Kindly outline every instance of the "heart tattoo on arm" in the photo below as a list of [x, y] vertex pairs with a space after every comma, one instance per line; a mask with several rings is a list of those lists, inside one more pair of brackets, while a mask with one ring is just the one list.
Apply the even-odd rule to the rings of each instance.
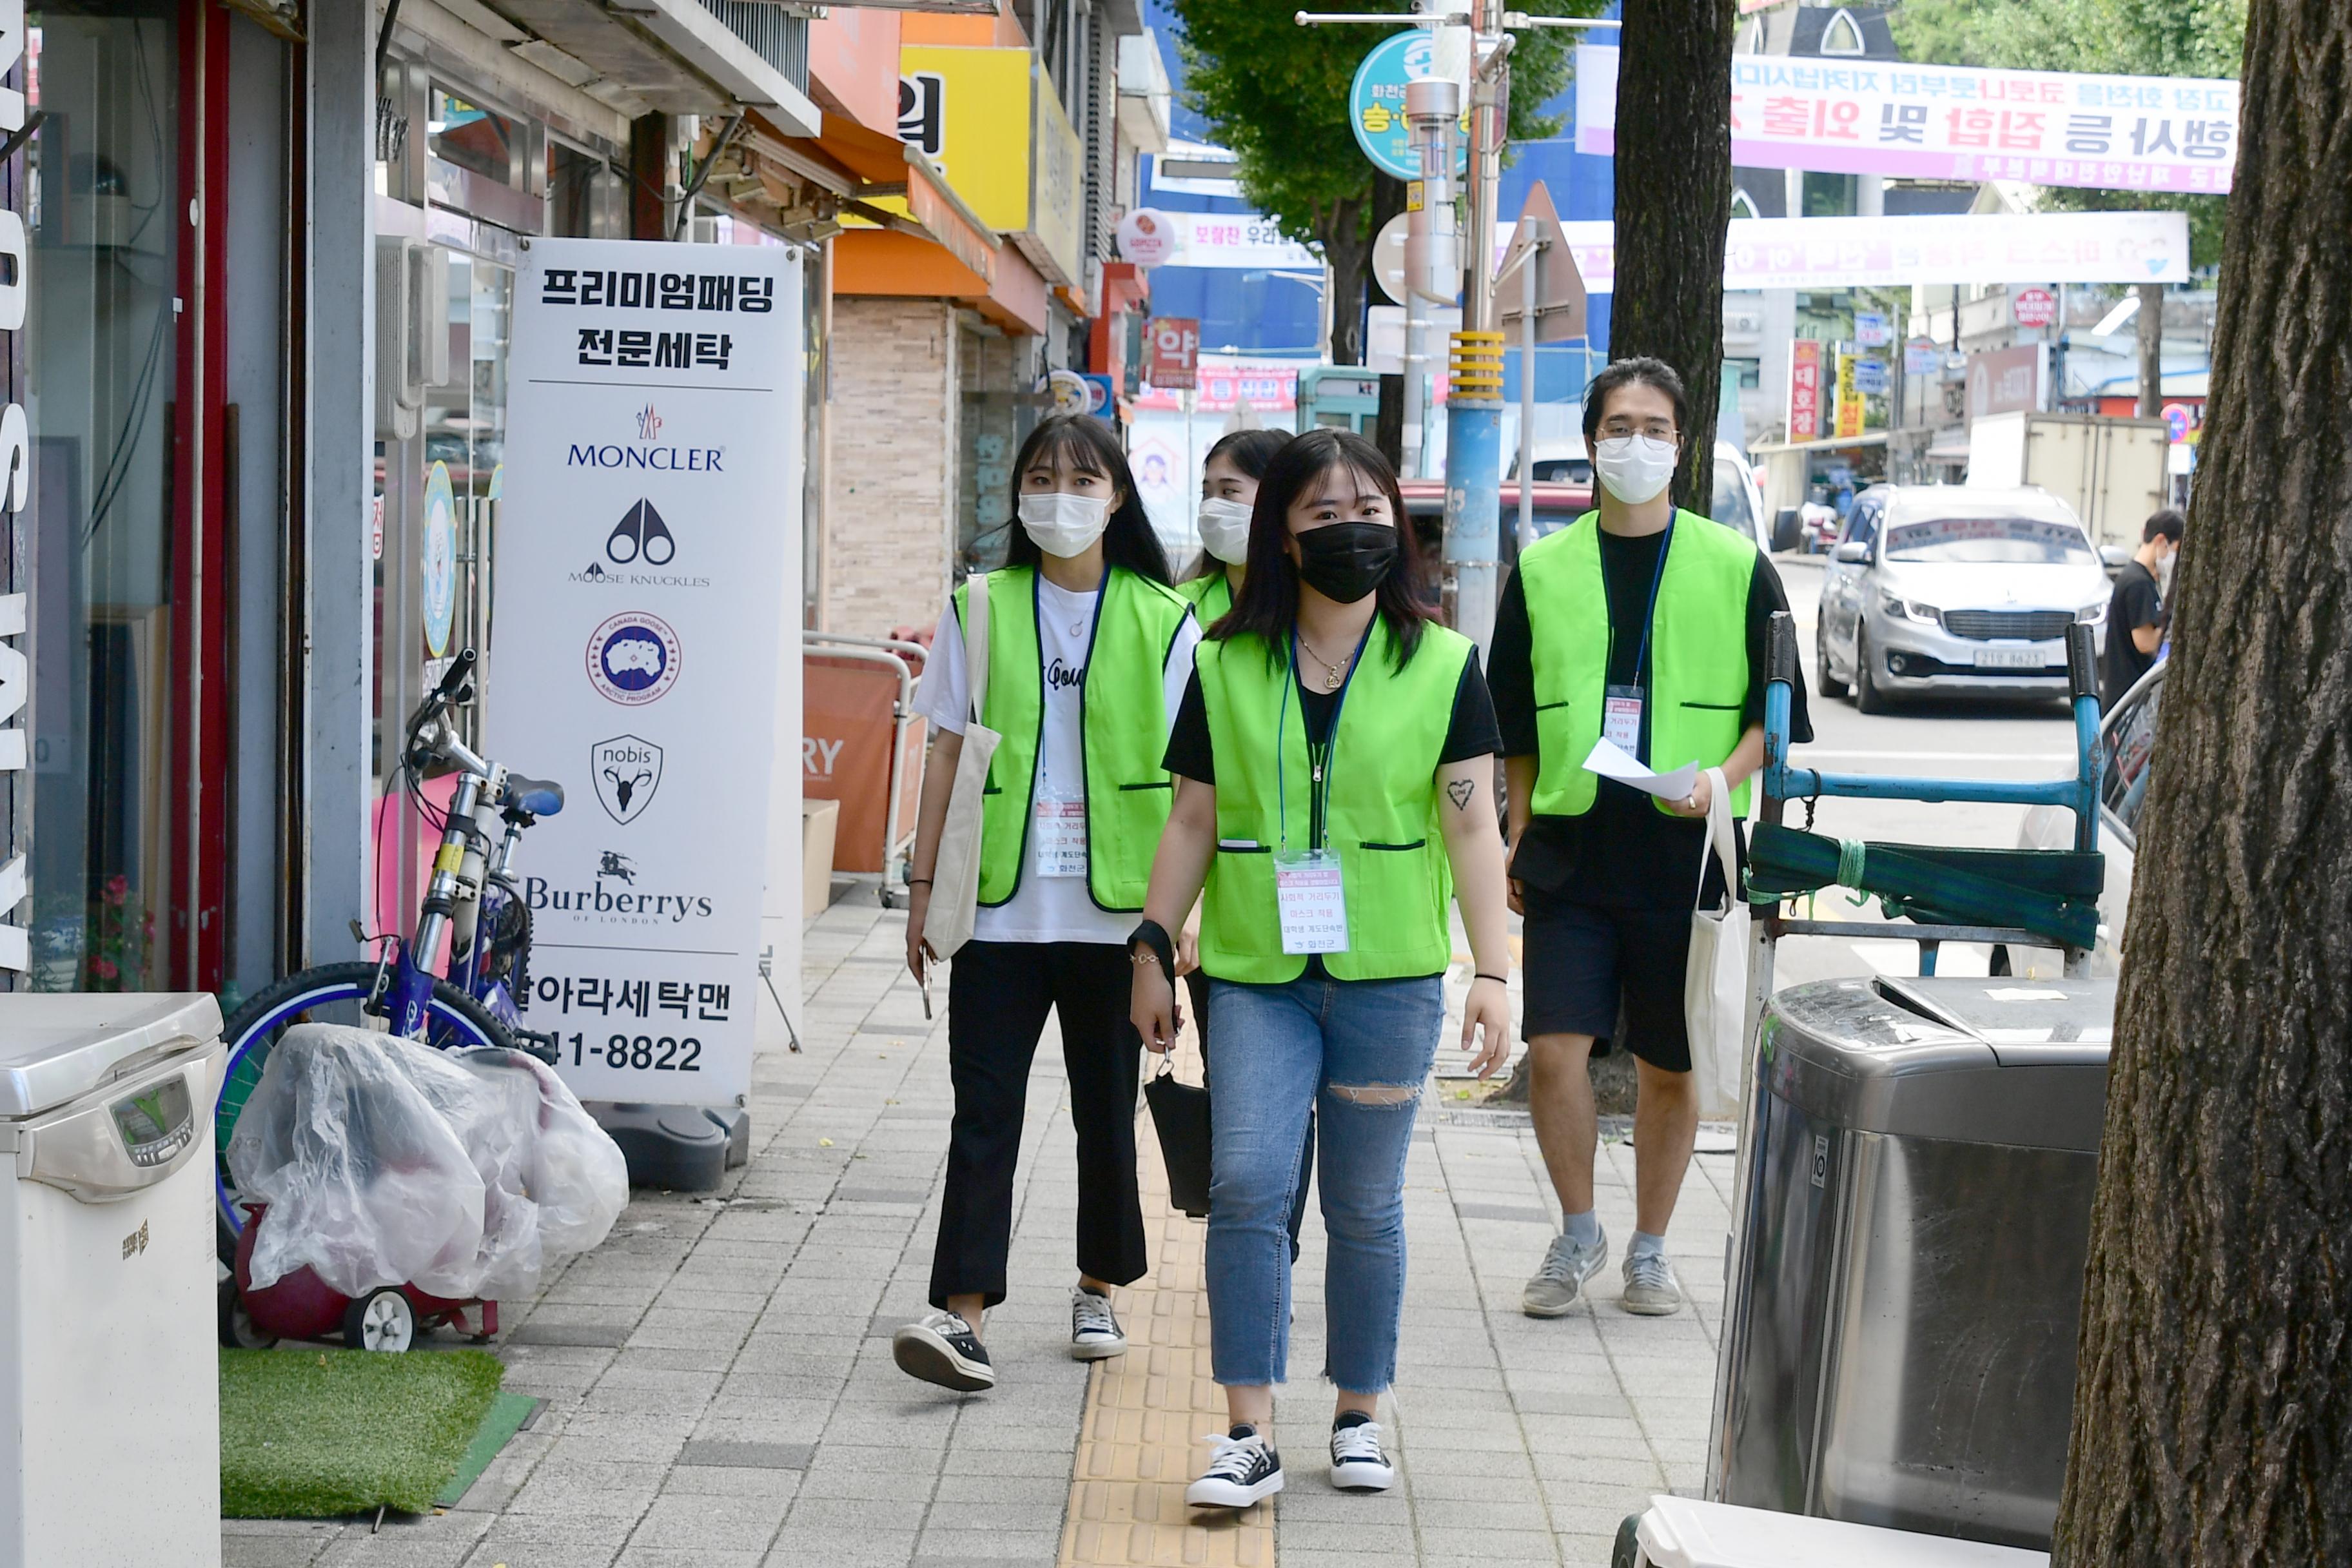
[[1445, 787], [1446, 793], [1453, 801], [1458, 810], [1465, 810], [1477, 787], [1473, 780], [1458, 779], [1448, 783]]

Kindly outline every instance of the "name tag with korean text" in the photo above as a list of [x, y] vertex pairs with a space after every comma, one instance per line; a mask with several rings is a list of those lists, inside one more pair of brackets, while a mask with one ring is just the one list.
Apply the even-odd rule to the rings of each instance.
[[1348, 930], [1344, 889], [1339, 858], [1329, 849], [1276, 855], [1276, 879], [1283, 952], [1288, 955], [1347, 952]]
[[1609, 685], [1604, 689], [1603, 738], [1630, 755], [1638, 755], [1643, 700], [1643, 689], [1638, 686]]
[[1045, 878], [1084, 878], [1087, 873], [1087, 806], [1085, 800], [1055, 800], [1040, 798], [1034, 803], [1032, 829], [1033, 862], [1035, 874]]

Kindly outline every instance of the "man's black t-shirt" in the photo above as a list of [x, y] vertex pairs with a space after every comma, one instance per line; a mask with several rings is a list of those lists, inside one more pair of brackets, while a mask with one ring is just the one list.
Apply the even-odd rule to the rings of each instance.
[[2103, 707], [2111, 709], [2154, 664], [2154, 653], [2142, 654], [2132, 638], [2133, 629], [2162, 625], [2165, 619], [2155, 575], [2137, 558], [2122, 568], [2114, 584], [2106, 621], [2102, 690]]
[[[1701, 894], [1697, 879], [1706, 839], [1705, 822], [1666, 815], [1647, 795], [1614, 780], [1601, 779], [1592, 809], [1578, 816], [1533, 816], [1512, 864], [1513, 876], [1536, 889], [1590, 906], [1634, 909], [1689, 908]], [[1603, 531], [1600, 537], [1601, 570], [1612, 633], [1606, 683], [1643, 686], [1643, 706], [1639, 757], [1649, 761], [1651, 669], [1642, 664], [1642, 632], [1666, 533], [1626, 537]], [[1522, 575], [1514, 574], [1500, 597], [1489, 662], [1489, 681], [1506, 756], [1532, 756], [1538, 749], [1529, 619]], [[1769, 616], [1788, 607], [1783, 587], [1769, 558], [1759, 552], [1748, 589], [1744, 628], [1750, 676], [1743, 710], [1750, 724], [1763, 721]], [[1802, 680], [1791, 685], [1791, 742], [1813, 739]], [[1706, 899], [1719, 899], [1721, 881], [1710, 858]]]

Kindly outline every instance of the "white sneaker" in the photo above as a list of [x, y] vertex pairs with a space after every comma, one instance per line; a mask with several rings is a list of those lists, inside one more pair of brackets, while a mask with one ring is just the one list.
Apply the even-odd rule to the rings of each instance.
[[1072, 1331], [1070, 1352], [1073, 1359], [1087, 1362], [1122, 1354], [1128, 1343], [1108, 1298], [1080, 1286], [1074, 1286], [1071, 1290]]
[[1227, 1436], [1210, 1435], [1202, 1439], [1215, 1446], [1209, 1465], [1201, 1477], [1188, 1487], [1185, 1499], [1189, 1505], [1241, 1510], [1283, 1489], [1284, 1479], [1277, 1452], [1255, 1428], [1236, 1425]]
[[1380, 1423], [1370, 1419], [1345, 1425], [1335, 1425], [1330, 1438], [1331, 1484], [1339, 1490], [1386, 1491], [1395, 1483], [1395, 1470], [1381, 1449]]

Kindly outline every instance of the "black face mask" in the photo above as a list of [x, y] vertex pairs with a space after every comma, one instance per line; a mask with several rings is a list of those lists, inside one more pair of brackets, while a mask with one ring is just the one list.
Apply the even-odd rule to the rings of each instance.
[[1301, 581], [1337, 603], [1352, 604], [1373, 593], [1390, 574], [1399, 555], [1398, 531], [1389, 523], [1360, 522], [1333, 522], [1294, 536], [1301, 555], [1297, 570]]

